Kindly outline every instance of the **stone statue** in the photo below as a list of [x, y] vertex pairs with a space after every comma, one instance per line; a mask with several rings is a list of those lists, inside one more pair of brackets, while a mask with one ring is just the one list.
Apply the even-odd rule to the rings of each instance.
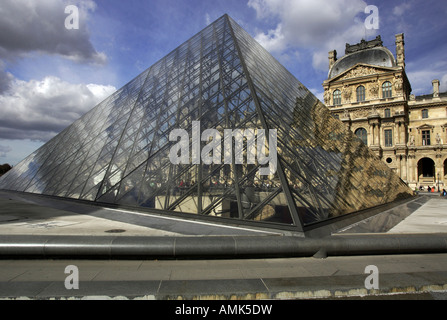
[[394, 86], [396, 91], [396, 95], [398, 96], [402, 96], [403, 94], [402, 90], [403, 88], [403, 78], [402, 80], [401, 76], [396, 76], [395, 80], [394, 81]]
[[415, 139], [413, 135], [411, 135], [409, 141], [410, 146], [414, 146], [415, 142]]
[[373, 40], [367, 41], [364, 39], [361, 40], [361, 42], [353, 45], [351, 45], [348, 43], [346, 43], [345, 50], [345, 54], [349, 54], [352, 53], [366, 49], [374, 48], [375, 47], [379, 47], [383, 46], [383, 41], [381, 40], [381, 36], [379, 35]]
[[370, 86], [370, 92], [372, 97], [377, 98], [378, 96], [379, 89], [379, 85], [377, 80], [373, 80]]
[[324, 93], [324, 102], [327, 106], [328, 105], [330, 104], [330, 95], [331, 95], [329, 91], [327, 89]]
[[352, 92], [351, 88], [347, 85], [345, 85], [342, 90], [342, 94], [344, 99], [348, 102], [349, 102], [352, 94]]
[[441, 138], [439, 134], [440, 133], [437, 133], [436, 138], [436, 142], [437, 144], [441, 144]]

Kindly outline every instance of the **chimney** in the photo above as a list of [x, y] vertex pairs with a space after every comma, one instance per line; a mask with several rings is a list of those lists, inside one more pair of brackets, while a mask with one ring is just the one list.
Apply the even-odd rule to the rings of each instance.
[[330, 51], [328, 55], [329, 61], [329, 69], [331, 69], [334, 64], [337, 60], [337, 54], [336, 50], [332, 50], [334, 51]]
[[405, 68], [405, 53], [404, 44], [405, 46], [404, 39], [404, 34], [402, 33], [400, 34], [398, 34], [395, 36], [396, 40], [396, 52], [397, 64], [400, 68], [401, 67]]
[[439, 91], [440, 81], [436, 79], [432, 81], [433, 89], [433, 96], [434, 98], [439, 97]]

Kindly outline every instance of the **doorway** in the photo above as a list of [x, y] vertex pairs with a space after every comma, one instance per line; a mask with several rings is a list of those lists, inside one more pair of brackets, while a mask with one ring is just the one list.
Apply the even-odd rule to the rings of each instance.
[[423, 158], [419, 160], [418, 165], [418, 173], [419, 183], [422, 184], [433, 184], [435, 180], [435, 163], [432, 159], [428, 158]]

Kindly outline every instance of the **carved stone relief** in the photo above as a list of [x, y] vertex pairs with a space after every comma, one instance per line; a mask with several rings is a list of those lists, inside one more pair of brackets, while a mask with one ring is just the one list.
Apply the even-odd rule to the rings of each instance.
[[369, 111], [365, 109], [359, 109], [357, 110], [356, 110], [352, 113], [353, 119], [364, 118], [368, 117]]
[[378, 97], [379, 89], [379, 85], [377, 80], [373, 80], [369, 86], [369, 91], [372, 99], [377, 99]]
[[397, 96], [402, 96], [403, 94], [403, 80], [401, 76], [402, 75], [396, 75], [394, 81], [394, 85], [395, 91]]
[[325, 90], [324, 95], [324, 103], [327, 105], [331, 104], [330, 103], [330, 99], [331, 93], [327, 90]]
[[345, 85], [342, 90], [342, 95], [344, 99], [346, 102], [350, 102], [350, 101], [352, 94], [352, 89], [347, 85]]
[[359, 77], [369, 75], [381, 73], [380, 71], [374, 68], [363, 66], [358, 66], [358, 67], [350, 71], [345, 75], [341, 78], [341, 80]]

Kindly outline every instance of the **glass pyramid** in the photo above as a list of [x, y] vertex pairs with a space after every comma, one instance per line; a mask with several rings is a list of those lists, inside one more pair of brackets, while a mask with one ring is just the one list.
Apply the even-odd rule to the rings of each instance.
[[[354, 135], [339, 121], [333, 118], [327, 108], [246, 32], [228, 16], [224, 15], [131, 81], [21, 162], [0, 179], [0, 189], [10, 190], [134, 207], [167, 214], [194, 214], [198, 216], [212, 216], [220, 218], [280, 227], [288, 226], [301, 231], [313, 224], [410, 196], [412, 191]], [[190, 134], [186, 144], [192, 149], [207, 146], [207, 141], [195, 141], [192, 132], [198, 122], [202, 131], [212, 128], [224, 135], [224, 129], [252, 129], [255, 134], [264, 130], [266, 134], [277, 130], [277, 161], [276, 170], [262, 176], [259, 169], [267, 166], [261, 161], [237, 163], [204, 162], [202, 148], [202, 161], [174, 164], [170, 159], [170, 151], [178, 143], [169, 138], [173, 129], [182, 129]], [[247, 136], [241, 150], [233, 147], [233, 159], [240, 156], [248, 160], [249, 149]], [[272, 144], [264, 143], [267, 150]]]

